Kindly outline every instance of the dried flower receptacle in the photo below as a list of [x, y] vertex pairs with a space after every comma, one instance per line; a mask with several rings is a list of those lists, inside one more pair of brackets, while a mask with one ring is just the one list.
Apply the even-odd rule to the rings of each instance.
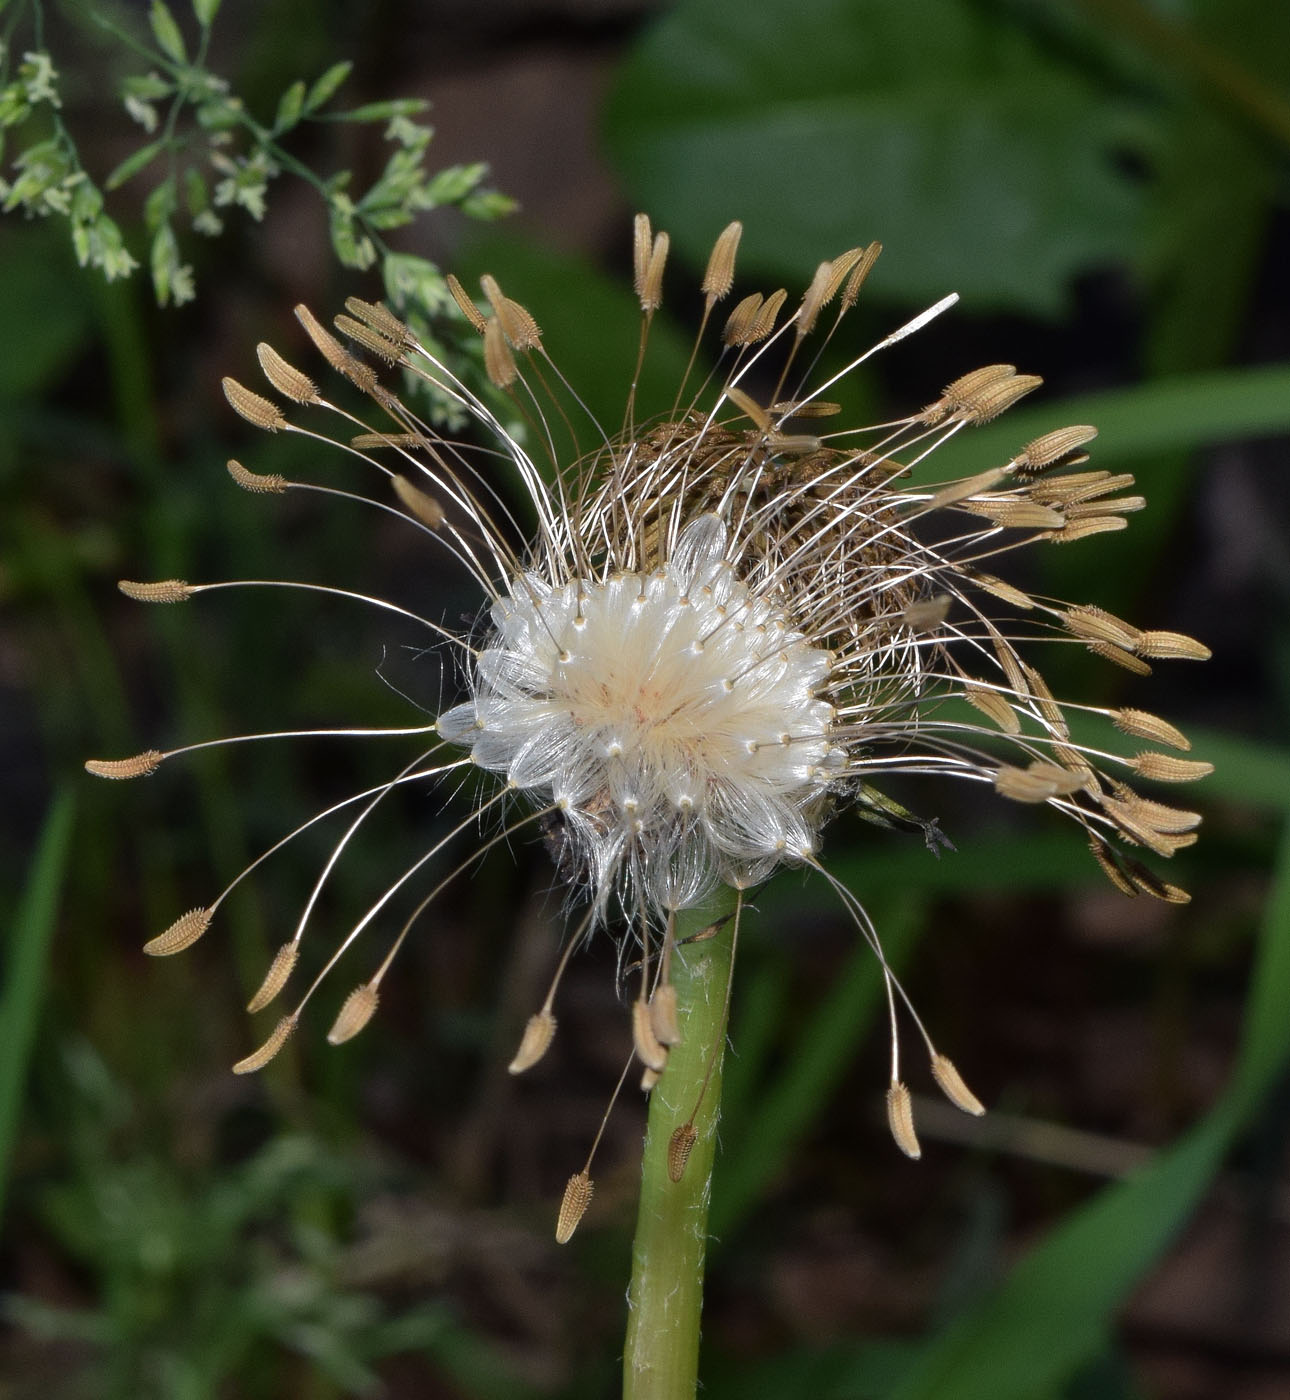
[[[1209, 766], [1150, 749], [1127, 756], [1079, 743], [1033, 660], [1044, 646], [1077, 645], [1143, 674], [1154, 660], [1203, 659], [1206, 648], [1179, 633], [1142, 630], [1101, 610], [1032, 596], [994, 573], [1003, 554], [1121, 528], [1143, 498], [1122, 494], [1132, 478], [1083, 467], [1095, 429], [1082, 424], [1043, 434], [985, 473], [921, 487], [919, 469], [951, 438], [1002, 413], [1041, 382], [1002, 363], [967, 372], [925, 405], [875, 426], [846, 425], [827, 393], [842, 375], [813, 383], [806, 341], [837, 336], [880, 250], [872, 243], [820, 265], [794, 309], [783, 291], [741, 299], [721, 327], [716, 367], [692, 391], [700, 345], [668, 411], [638, 422], [635, 385], [662, 297], [668, 242], [642, 216], [635, 228], [635, 288], [641, 311], [640, 350], [619, 433], [584, 420], [593, 445], [568, 455], [555, 440], [579, 411], [531, 313], [486, 277], [480, 305], [449, 278], [456, 304], [482, 337], [486, 371], [533, 425], [524, 440], [385, 308], [351, 300], [336, 328], [362, 352], [430, 382], [472, 418], [532, 505], [530, 544], [489, 484], [490, 462], [439, 436], [380, 381], [380, 372], [299, 308], [299, 320], [324, 359], [379, 410], [372, 424], [327, 401], [311, 378], [264, 345], [259, 362], [280, 403], [227, 378], [224, 391], [240, 416], [265, 431], [328, 437], [318, 422], [330, 414], [345, 449], [387, 480], [379, 508], [399, 515], [475, 580], [485, 601], [482, 626], [467, 636], [388, 601], [320, 585], [282, 584], [355, 600], [423, 625], [457, 660], [464, 695], [429, 723], [402, 730], [325, 732], [405, 736], [417, 750], [383, 785], [342, 800], [304, 825], [335, 816], [345, 824], [291, 941], [280, 950], [252, 1006], [266, 1007], [290, 980], [319, 893], [340, 855], [391, 790], [475, 767], [498, 778], [493, 795], [400, 875], [348, 933], [266, 1044], [236, 1067], [257, 1070], [279, 1049], [328, 975], [400, 893], [485, 815], [522, 809], [485, 844], [540, 827], [582, 915], [543, 1006], [530, 1020], [510, 1070], [533, 1066], [552, 1042], [557, 984], [571, 951], [601, 926], [619, 926], [636, 946], [630, 1045], [654, 1085], [681, 1033], [671, 979], [676, 917], [725, 884], [743, 892], [785, 865], [810, 868], [832, 884], [883, 967], [891, 1025], [889, 1124], [899, 1147], [918, 1156], [910, 1096], [899, 1068], [901, 1023], [914, 1025], [937, 1083], [965, 1113], [984, 1110], [914, 1013], [856, 896], [830, 876], [820, 854], [826, 824], [849, 807], [882, 824], [940, 834], [882, 794], [883, 779], [896, 774], [973, 781], [1016, 803], [1050, 806], [1079, 824], [1108, 879], [1125, 893], [1185, 899], [1116, 843], [1166, 856], [1193, 840], [1198, 816], [1135, 793], [1127, 778], [1173, 783], [1202, 776]], [[420, 910], [479, 853], [475, 848], [434, 886], [341, 1008], [329, 1039], [347, 1041], [376, 1013], [381, 980]], [[702, 282], [701, 340], [733, 282], [739, 225], [721, 233]], [[1126, 735], [1185, 751], [1188, 741], [1173, 725], [1144, 711], [1083, 706]], [[238, 582], [121, 584], [132, 598], [171, 605]], [[149, 944], [149, 952], [176, 952], [204, 933], [226, 892]], [[261, 495], [343, 492], [229, 465], [235, 483]], [[174, 754], [151, 750], [134, 758], [91, 762], [91, 772], [117, 778], [146, 775]], [[852, 360], [848, 371], [905, 339], [955, 302], [949, 296]], [[569, 1237], [591, 1196], [590, 1157], [561, 1213], [561, 1238]], [[682, 1123], [674, 1157], [684, 1171], [687, 1137]]]

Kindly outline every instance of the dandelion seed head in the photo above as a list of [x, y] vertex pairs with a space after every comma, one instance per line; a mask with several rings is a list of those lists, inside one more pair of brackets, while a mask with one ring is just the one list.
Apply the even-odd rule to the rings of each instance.
[[[345, 810], [351, 813], [289, 945], [291, 964], [329, 873], [391, 790], [472, 769], [488, 775], [474, 812], [403, 871], [345, 937], [298, 1004], [237, 1072], [259, 1070], [280, 1049], [327, 974], [416, 877], [436, 867], [452, 844], [502, 821], [431, 888], [371, 975], [341, 1007], [329, 1039], [347, 1041], [377, 1011], [377, 988], [420, 912], [486, 848], [526, 829], [543, 836], [582, 916], [510, 1068], [516, 1074], [540, 1061], [556, 1029], [552, 1005], [570, 953], [603, 927], [625, 928], [642, 957], [629, 1037], [647, 1089], [657, 1082], [681, 1033], [668, 972], [675, 916], [725, 885], [742, 893], [784, 866], [802, 866], [831, 884], [879, 960], [888, 995], [893, 1053], [887, 1119], [898, 1147], [918, 1157], [909, 1091], [899, 1072], [899, 1023], [908, 1012], [927, 1047], [931, 1075], [965, 1112], [984, 1111], [950, 1060], [936, 1050], [892, 972], [859, 898], [830, 875], [821, 857], [828, 823], [848, 809], [889, 828], [920, 830], [932, 848], [947, 843], [936, 822], [917, 818], [881, 790], [888, 777], [968, 780], [1016, 804], [1051, 808], [1081, 826], [1097, 864], [1120, 891], [1180, 903], [1187, 897], [1115, 843], [1167, 857], [1194, 841], [1199, 814], [1141, 797], [1123, 778], [1175, 783], [1204, 776], [1210, 765], [1152, 751], [1122, 754], [1072, 739], [1068, 702], [1054, 696], [1035, 661], [1042, 648], [1074, 644], [1141, 676], [1152, 661], [1204, 660], [1209, 650], [1179, 632], [1143, 630], [1100, 609], [1032, 596], [996, 573], [1007, 553], [1121, 529], [1144, 499], [1124, 493], [1132, 477], [1082, 467], [1096, 430], [1084, 424], [1045, 432], [986, 470], [957, 478], [926, 466], [958, 434], [997, 417], [1041, 383], [1006, 363], [968, 370], [931, 402], [883, 424], [848, 425], [828, 393], [848, 371], [819, 377], [814, 342], [836, 338], [881, 250], [874, 242], [820, 263], [795, 311], [780, 323], [788, 292], [751, 292], [706, 336], [714, 304], [733, 289], [740, 224], [721, 233], [701, 283], [700, 337], [719, 358], [705, 373], [697, 344], [670, 411], [638, 421], [636, 395], [651, 326], [661, 306], [668, 239], [641, 216], [635, 224], [635, 288], [642, 334], [621, 430], [602, 427], [564, 380], [533, 315], [488, 276], [481, 282], [487, 313], [450, 277], [452, 301], [482, 337], [486, 377], [530, 423], [524, 438], [508, 431], [495, 407], [384, 308], [352, 300], [336, 325], [356, 346], [452, 400], [488, 441], [481, 457], [437, 434], [302, 306], [296, 316], [322, 357], [380, 410], [372, 424], [320, 398], [312, 380], [264, 345], [258, 352], [268, 380], [294, 411], [340, 416], [334, 440], [387, 478], [375, 498], [229, 469], [236, 483], [268, 500], [291, 485], [398, 514], [474, 579], [483, 600], [478, 625], [466, 635], [394, 603], [324, 585], [303, 585], [421, 623], [456, 659], [462, 694], [428, 724], [401, 731], [420, 747], [387, 783], [339, 802], [292, 833]], [[1143, 710], [1084, 705], [1114, 731], [1186, 752], [1187, 738], [1171, 723]], [[325, 437], [314, 418], [298, 429], [279, 405], [226, 378], [230, 405], [255, 427]], [[850, 370], [913, 334], [956, 302], [950, 295], [851, 359]], [[122, 584], [141, 601], [176, 601], [238, 583]], [[223, 894], [154, 941], [174, 951], [204, 931]], [[134, 759], [92, 761], [90, 771], [107, 778], [150, 772], [165, 755], [153, 750]], [[560, 1234], [567, 1239], [590, 1197], [590, 1162], [571, 1182]], [[678, 1128], [672, 1176], [678, 1178], [694, 1138]], [[292, 970], [286, 963], [266, 980], [265, 1005]], [[517, 487], [531, 521], [511, 514]]]

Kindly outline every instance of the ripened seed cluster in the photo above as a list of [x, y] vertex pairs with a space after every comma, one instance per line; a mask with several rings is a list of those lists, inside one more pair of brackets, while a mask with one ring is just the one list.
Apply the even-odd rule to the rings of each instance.
[[[954, 304], [949, 296], [816, 383], [814, 344], [835, 338], [881, 250], [872, 242], [820, 264], [795, 306], [784, 289], [742, 297], [720, 325], [711, 372], [697, 370], [715, 307], [732, 292], [740, 224], [719, 234], [702, 280], [700, 335], [670, 407], [641, 419], [635, 391], [664, 290], [669, 240], [640, 215], [634, 229], [634, 282], [642, 333], [618, 431], [590, 420], [547, 349], [536, 318], [487, 276], [478, 303], [450, 276], [455, 304], [482, 338], [485, 372], [533, 426], [523, 440], [508, 431], [488, 403], [386, 308], [351, 299], [335, 326], [352, 351], [302, 307], [296, 314], [317, 350], [377, 411], [370, 422], [322, 397], [314, 380], [266, 345], [257, 354], [273, 399], [225, 378], [229, 404], [256, 428], [336, 441], [386, 483], [387, 494], [371, 503], [398, 516], [475, 580], [484, 602], [480, 627], [465, 635], [390, 601], [319, 584], [175, 581], [120, 584], [136, 600], [176, 604], [221, 587], [304, 587], [419, 623], [455, 657], [462, 695], [429, 725], [312, 734], [399, 737], [413, 745], [382, 785], [341, 799], [278, 842], [207, 906], [183, 915], [145, 950], [173, 954], [200, 938], [231, 889], [301, 830], [332, 818], [343, 828], [292, 936], [277, 952], [250, 1009], [263, 1010], [290, 984], [317, 899], [339, 856], [391, 791], [475, 768], [497, 777], [491, 795], [415, 860], [346, 934], [263, 1045], [234, 1068], [257, 1071], [277, 1054], [332, 971], [418, 877], [432, 886], [338, 1009], [328, 1040], [348, 1041], [375, 1015], [381, 984], [418, 914], [485, 850], [524, 828], [542, 832], [579, 914], [542, 1006], [530, 1019], [509, 1069], [518, 1074], [538, 1062], [554, 1039], [557, 985], [572, 952], [603, 926], [633, 943], [630, 1044], [647, 1090], [658, 1082], [683, 1031], [670, 971], [678, 950], [674, 919], [723, 884], [743, 893], [784, 865], [806, 867], [831, 884], [882, 966], [892, 1029], [887, 1118], [898, 1147], [919, 1156], [911, 1096], [900, 1074], [900, 1025], [913, 1024], [941, 1091], [967, 1114], [984, 1110], [912, 1009], [858, 897], [830, 874], [819, 853], [827, 822], [850, 807], [879, 824], [940, 834], [882, 793], [883, 778], [902, 775], [975, 781], [1014, 803], [1050, 806], [1081, 826], [1097, 864], [1124, 894], [1186, 900], [1131, 853], [1137, 847], [1166, 858], [1195, 839], [1198, 814], [1137, 793], [1127, 779], [1176, 784], [1208, 773], [1174, 724], [1140, 709], [1073, 706], [1054, 697], [1034, 661], [1044, 646], [1076, 644], [1141, 675], [1157, 660], [1204, 659], [1206, 647], [1176, 632], [1144, 630], [1099, 608], [1032, 596], [994, 572], [1007, 551], [1121, 529], [1144, 503], [1127, 475], [1084, 468], [1095, 429], [1079, 424], [1042, 434], [984, 473], [920, 486], [923, 467], [955, 435], [996, 418], [1041, 383], [1006, 363], [970, 370], [900, 418], [872, 425], [846, 425], [827, 393], [843, 375], [916, 331]], [[478, 458], [419, 419], [380, 378], [388, 368], [429, 381], [470, 416], [486, 441]], [[1090, 712], [1124, 735], [1162, 747], [1122, 754], [1072, 738], [1071, 709]], [[140, 777], [187, 748], [287, 736], [247, 735], [86, 765], [102, 778]], [[228, 464], [234, 483], [255, 494], [355, 495]], [[532, 508], [527, 548], [490, 482], [498, 456]], [[591, 1157], [567, 1187], [557, 1237], [569, 1239], [592, 1197]], [[696, 1138], [693, 1114], [673, 1132], [668, 1171], [679, 1181]], [[569, 426], [591, 445], [568, 450], [556, 445]], [[737, 936], [738, 912], [729, 930], [715, 925], [695, 937]]]

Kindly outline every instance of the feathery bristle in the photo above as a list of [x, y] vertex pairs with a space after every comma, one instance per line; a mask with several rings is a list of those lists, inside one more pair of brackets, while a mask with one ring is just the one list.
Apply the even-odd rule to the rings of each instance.
[[89, 759], [84, 762], [85, 770], [96, 777], [117, 780], [125, 780], [153, 774], [166, 756], [162, 751], [151, 749], [130, 757], [112, 760]]
[[326, 1036], [327, 1042], [335, 1047], [353, 1038], [366, 1027], [378, 1008], [379, 1000], [379, 989], [371, 983], [364, 983], [353, 989], [346, 998]]
[[266, 398], [250, 390], [231, 377], [225, 376], [221, 382], [226, 399], [235, 412], [244, 419], [257, 427], [270, 432], [277, 432], [287, 426], [287, 421], [278, 406]]
[[318, 402], [317, 386], [309, 377], [289, 364], [275, 349], [262, 341], [256, 346], [257, 356], [265, 376], [276, 390], [285, 397], [301, 404], [310, 404]]
[[683, 1178], [693, 1149], [697, 1141], [697, 1132], [692, 1123], [687, 1122], [676, 1128], [670, 1136], [667, 1154], [667, 1167], [669, 1178], [673, 1183], [679, 1183]]
[[143, 952], [150, 956], [167, 956], [181, 952], [194, 944], [209, 928], [214, 911], [199, 906], [183, 914], [161, 933], [144, 944]]
[[119, 580], [117, 584], [118, 590], [127, 597], [135, 601], [150, 603], [169, 604], [185, 602], [191, 597], [194, 590], [190, 584], [181, 579], [168, 579], [164, 580], [143, 582], [130, 580]]
[[268, 1006], [278, 995], [287, 981], [297, 962], [300, 945], [298, 941], [293, 939], [280, 946], [275, 955], [260, 986], [247, 1004], [247, 1011], [253, 1015]]
[[733, 284], [736, 254], [743, 227], [740, 221], [731, 221], [717, 238], [710, 255], [700, 290], [713, 301], [719, 300], [728, 294]]
[[911, 1097], [907, 1086], [899, 1081], [893, 1081], [888, 1089], [886, 1103], [889, 1130], [898, 1148], [908, 1157], [914, 1160], [921, 1159], [921, 1149], [914, 1126]]
[[290, 484], [286, 478], [277, 473], [263, 474], [252, 472], [236, 460], [230, 459], [226, 464], [230, 477], [241, 488], [253, 494], [279, 494], [285, 492]]
[[566, 1185], [558, 1215], [554, 1239], [560, 1244], [568, 1243], [581, 1221], [593, 1197], [594, 1184], [585, 1170], [572, 1176]]
[[267, 1039], [256, 1051], [234, 1064], [232, 1068], [233, 1073], [239, 1075], [254, 1073], [265, 1067], [282, 1049], [296, 1027], [297, 1018], [294, 1013], [280, 1019]]
[[955, 1106], [964, 1112], [976, 1116], [983, 1116], [986, 1111], [984, 1106], [969, 1089], [952, 1061], [940, 1052], [932, 1054], [931, 1067], [934, 1079], [945, 1095]]
[[557, 1027], [557, 1020], [550, 1011], [543, 1009], [528, 1019], [518, 1050], [508, 1066], [508, 1073], [517, 1075], [528, 1070], [545, 1055], [551, 1044]]

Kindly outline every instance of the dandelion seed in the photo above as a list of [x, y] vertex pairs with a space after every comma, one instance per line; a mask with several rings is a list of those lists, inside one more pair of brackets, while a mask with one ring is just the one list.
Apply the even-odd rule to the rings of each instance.
[[[1178, 632], [1142, 630], [1099, 609], [1035, 597], [993, 572], [1008, 551], [1121, 529], [1141, 503], [1127, 474], [1080, 471], [1095, 430], [1082, 424], [1040, 435], [977, 476], [920, 486], [919, 469], [950, 439], [998, 416], [1041, 383], [1010, 364], [987, 365], [954, 379], [935, 400], [874, 426], [845, 424], [828, 392], [846, 373], [815, 383], [806, 339], [837, 339], [881, 248], [874, 242], [823, 261], [786, 321], [787, 290], [744, 296], [716, 333], [717, 367], [689, 384], [715, 303], [732, 292], [740, 224], [719, 235], [700, 286], [700, 334], [669, 411], [637, 424], [635, 391], [660, 303], [668, 240], [642, 216], [635, 225], [634, 284], [642, 331], [620, 431], [589, 421], [529, 310], [484, 278], [485, 312], [449, 277], [450, 296], [481, 337], [487, 378], [514, 398], [535, 429], [524, 442], [508, 433], [489, 404], [386, 308], [351, 300], [338, 326], [380, 361], [434, 383], [488, 438], [478, 458], [425, 423], [303, 306], [295, 314], [324, 360], [371, 401], [371, 423], [320, 398], [311, 378], [262, 346], [259, 360], [286, 410], [228, 378], [224, 389], [235, 411], [260, 428], [331, 438], [384, 473], [401, 506], [301, 483], [301, 488], [391, 511], [461, 568], [479, 590], [483, 616], [466, 634], [389, 601], [325, 585], [272, 581], [122, 583], [139, 601], [174, 602], [229, 586], [304, 588], [418, 623], [452, 654], [461, 689], [430, 723], [395, 731], [321, 730], [322, 734], [404, 736], [417, 747], [385, 784], [337, 803], [285, 836], [232, 884], [304, 829], [354, 806], [290, 939], [251, 1004], [265, 1006], [287, 982], [326, 879], [387, 794], [407, 783], [434, 784], [469, 767], [486, 777], [475, 811], [405, 868], [348, 932], [264, 1045], [234, 1068], [251, 1073], [276, 1055], [337, 963], [355, 959], [397, 895], [478, 828], [486, 830], [436, 882], [341, 1009], [328, 1038], [338, 1044], [366, 1025], [393, 960], [422, 910], [489, 848], [524, 830], [544, 839], [581, 918], [509, 1068], [518, 1074], [540, 1060], [554, 1036], [557, 985], [572, 953], [599, 930], [617, 928], [639, 953], [640, 978], [624, 1028], [622, 1084], [638, 1059], [647, 1091], [663, 1077], [681, 1029], [669, 973], [676, 917], [724, 885], [742, 894], [787, 865], [827, 881], [878, 959], [887, 993], [892, 1063], [886, 1111], [894, 1141], [911, 1158], [920, 1152], [898, 1054], [906, 1014], [927, 1046], [933, 1077], [953, 1103], [974, 1114], [982, 1105], [923, 1029], [857, 896], [830, 874], [820, 853], [827, 825], [851, 807], [873, 822], [945, 838], [881, 791], [885, 776], [976, 782], [1015, 802], [1048, 807], [1080, 826], [1098, 865], [1121, 892], [1181, 903], [1187, 896], [1116, 845], [1168, 856], [1194, 841], [1198, 814], [1145, 799], [1108, 775], [1107, 767], [1170, 783], [1202, 776], [1210, 766], [1151, 751], [1123, 760], [1077, 741], [1036, 660], [1042, 647], [1077, 644], [1137, 675], [1153, 660], [1204, 659], [1209, 649]], [[1139, 709], [1093, 710], [1121, 732], [1185, 752], [1188, 741], [1171, 723]], [[598, 1133], [585, 1167], [570, 1180], [556, 1233], [567, 1241], [587, 1207]], [[152, 941], [149, 952], [176, 952], [201, 936], [224, 893]], [[714, 1051], [690, 1118], [672, 1134], [668, 1171], [679, 1180], [698, 1135], [694, 1122], [716, 1062]], [[910, 336], [955, 304], [949, 295], [852, 359], [852, 369]], [[147, 774], [177, 749], [86, 765], [107, 778]], [[228, 464], [237, 485], [269, 495], [298, 484]], [[520, 496], [531, 516], [528, 544], [506, 506]], [[737, 937], [739, 913], [704, 935]], [[569, 435], [598, 445], [579, 451], [558, 446]]]
[[559, 1213], [555, 1234], [556, 1243], [565, 1244], [571, 1239], [590, 1204], [594, 1191], [594, 1184], [585, 1171], [572, 1175], [566, 1186]]

